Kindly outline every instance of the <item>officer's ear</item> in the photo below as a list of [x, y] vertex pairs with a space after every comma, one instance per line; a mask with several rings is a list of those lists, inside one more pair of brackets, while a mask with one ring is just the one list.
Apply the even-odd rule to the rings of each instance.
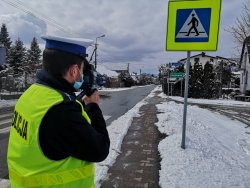
[[74, 64], [70, 66], [68, 71], [69, 75], [75, 78], [77, 75], [79, 71], [78, 68], [77, 64]]

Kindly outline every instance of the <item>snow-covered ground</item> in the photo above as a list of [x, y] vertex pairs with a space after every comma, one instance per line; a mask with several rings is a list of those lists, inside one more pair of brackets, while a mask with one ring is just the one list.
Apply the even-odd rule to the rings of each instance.
[[[172, 101], [168, 102], [157, 105], [158, 111], [162, 112], [157, 115], [159, 121], [153, 126], [157, 126], [161, 132], [169, 135], [159, 143], [158, 149], [162, 158], [159, 183], [162, 188], [216, 188], [221, 187], [230, 188], [234, 187], [243, 188], [250, 188], [250, 135], [246, 132], [250, 132], [250, 128], [244, 128], [247, 126], [240, 122], [211, 111], [194, 106], [188, 106], [187, 119], [186, 146], [186, 150], [180, 149], [181, 141], [182, 121], [183, 105]], [[139, 111], [140, 107], [147, 103], [145, 99], [152, 97], [154, 92], [161, 89], [159, 86], [154, 91], [125, 114], [113, 122], [108, 128], [110, 136], [111, 142], [110, 154], [105, 161], [96, 164], [96, 178], [95, 176], [96, 187], [100, 187], [100, 182], [107, 177], [108, 168], [113, 165], [120, 152], [122, 141], [128, 129], [132, 122], [133, 117], [140, 116]], [[248, 102], [242, 102], [223, 100], [209, 100], [209, 104], [214, 104], [229, 103], [233, 105], [249, 106]], [[166, 98], [165, 94], [160, 94], [159, 97]], [[200, 100], [199, 103], [204, 103], [208, 100]], [[189, 103], [192, 100], [188, 98]], [[193, 100], [196, 104], [198, 102]]]
[[[171, 101], [157, 105], [158, 111], [162, 112], [157, 115], [159, 120], [156, 124], [160, 131], [168, 135], [166, 138], [161, 141], [158, 147], [161, 157], [162, 157], [159, 183], [162, 188], [172, 188], [176, 187], [183, 188], [200, 188], [235, 187], [246, 188], [250, 187], [250, 135], [246, 133], [249, 129], [246, 125], [221, 115], [217, 113], [194, 106], [188, 106], [187, 121], [186, 150], [180, 148], [181, 143], [182, 121], [183, 105]], [[133, 117], [138, 116], [139, 108], [146, 103], [144, 99], [124, 115], [115, 121], [108, 128], [111, 140], [110, 154], [106, 160], [96, 165], [96, 187], [100, 186], [99, 182], [107, 177], [108, 168], [114, 164], [116, 157], [119, 155], [122, 141], [132, 121]], [[243, 102], [216, 100], [208, 100], [210, 104], [227, 104], [248, 106], [250, 103]], [[162, 89], [158, 86], [147, 98], [152, 97], [154, 91]], [[208, 102], [207, 100], [192, 101], [196, 103], [204, 103]], [[160, 94], [159, 97], [166, 98], [165, 94]]]
[[[173, 187], [198, 188], [202, 187], [211, 188], [224, 187], [228, 188], [231, 187], [250, 188], [250, 134], [247, 134], [250, 130], [246, 125], [238, 121], [234, 121], [229, 118], [214, 112], [194, 106], [188, 106], [187, 121], [186, 150], [181, 149], [182, 121], [183, 105], [170, 101], [156, 106], [161, 113], [157, 115], [159, 120], [156, 124], [161, 132], [169, 135], [165, 139], [161, 141], [158, 148], [162, 157], [160, 175], [160, 182], [161, 187]], [[209, 100], [211, 104], [225, 103], [229, 104], [228, 101], [217, 100], [215, 101]], [[193, 100], [193, 102], [206, 103], [208, 100], [201, 100], [197, 101]], [[250, 104], [241, 102], [244, 106]], [[162, 93], [160, 96], [165, 97]]]

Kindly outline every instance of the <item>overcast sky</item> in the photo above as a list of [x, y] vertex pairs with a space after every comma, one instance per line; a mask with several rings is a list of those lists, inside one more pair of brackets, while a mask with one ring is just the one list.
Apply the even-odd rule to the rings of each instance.
[[[38, 1], [22, 0], [0, 0], [0, 24], [5, 23], [13, 42], [18, 36], [28, 46], [34, 36], [38, 38], [42, 35], [46, 34], [73, 37], [79, 37], [93, 39], [105, 33], [105, 37], [98, 39], [98, 63], [105, 64], [112, 64], [125, 67], [129, 62], [130, 72], [140, 72], [157, 73], [159, 65], [170, 62], [174, 62], [186, 57], [186, 52], [165, 52], [166, 29], [168, 0], [162, 0], [102, 0], [42, 0]], [[241, 15], [243, 3], [250, 0], [222, 0], [220, 27], [218, 49], [216, 52], [206, 52], [210, 55], [216, 55], [226, 57], [232, 57], [235, 53], [233, 39], [230, 33], [226, 32], [225, 29], [235, 24], [236, 18]], [[93, 49], [91, 46], [88, 50], [91, 55]], [[31, 14], [25, 13], [27, 10], [33, 13], [36, 17]], [[192, 52], [191, 55], [196, 54], [200, 52]], [[43, 47], [43, 40], [39, 40]], [[25, 9], [25, 12], [19, 9]]]

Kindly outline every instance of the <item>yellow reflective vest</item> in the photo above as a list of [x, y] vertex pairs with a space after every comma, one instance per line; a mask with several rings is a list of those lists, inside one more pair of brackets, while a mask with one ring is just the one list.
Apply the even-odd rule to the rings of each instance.
[[[39, 145], [39, 129], [42, 119], [50, 108], [55, 105], [63, 102], [64, 98], [61, 93], [47, 86], [37, 84], [33, 84], [19, 99], [15, 107], [10, 133], [8, 152], [8, 165], [11, 188], [43, 187], [56, 188], [85, 188], [94, 187], [94, 163], [80, 160], [73, 157], [69, 157], [63, 160], [55, 161], [48, 159], [43, 153]], [[84, 110], [80, 102], [78, 102], [82, 109], [82, 114], [86, 120], [90, 123], [90, 119]]]

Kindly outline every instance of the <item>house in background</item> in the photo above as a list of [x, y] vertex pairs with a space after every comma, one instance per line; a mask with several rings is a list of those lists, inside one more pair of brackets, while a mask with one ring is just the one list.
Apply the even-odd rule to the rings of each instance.
[[245, 95], [250, 96], [250, 56], [249, 58], [250, 52], [250, 36], [248, 36], [244, 41], [241, 54], [240, 65], [240, 90], [243, 95]]
[[[239, 67], [239, 60], [235, 58], [227, 58], [219, 56], [212, 56], [208, 55], [204, 52], [201, 53], [190, 57], [190, 64], [193, 68], [195, 66], [193, 65], [197, 62], [202, 65], [203, 69], [204, 69], [205, 64], [208, 62], [212, 64], [214, 69], [214, 72], [217, 72], [218, 80], [222, 79], [221, 78], [220, 74], [222, 73], [222, 69], [225, 69], [230, 71], [231, 75], [231, 80], [226, 83], [228, 84], [221, 86], [225, 89], [231, 89], [233, 88], [237, 90], [238, 92], [239, 88], [239, 84], [236, 84], [237, 80], [239, 80], [240, 76]], [[187, 62], [187, 58], [185, 58], [178, 61], [181, 62], [185, 63]]]
[[105, 75], [109, 77], [118, 77], [118, 73], [109, 69], [105, 66], [101, 64], [100, 63], [97, 67], [97, 69], [96, 69], [98, 73], [102, 74], [100, 75]]
[[[125, 64], [126, 63], [102, 63], [104, 64], [99, 64], [97, 67], [97, 72], [98, 72], [103, 75], [105, 74], [105, 72], [112, 72], [116, 74], [115, 78], [114, 76], [110, 77], [110, 75], [106, 74], [107, 76], [107, 84], [105, 84], [105, 87], [130, 87], [136, 85], [145, 85], [155, 83], [157, 83], [158, 79], [158, 76], [154, 77], [154, 75], [143, 73], [138, 74], [135, 72], [130, 73], [129, 70], [129, 63]], [[103, 72], [100, 70], [100, 66], [101, 66], [105, 67], [106, 71], [104, 72]]]
[[112, 63], [108, 64], [109, 63], [105, 64], [105, 68], [106, 67], [110, 70], [114, 71], [119, 74], [124, 73], [122, 74], [126, 74], [128, 73], [129, 75], [129, 66], [128, 64], [120, 63]]
[[107, 87], [111, 87], [111, 88], [115, 87], [119, 87], [120, 85], [118, 76], [120, 75], [116, 72], [109, 69], [105, 66], [101, 64], [99, 64], [96, 69], [99, 74], [105, 77], [105, 82], [104, 86]]
[[119, 63], [112, 63], [108, 64], [109, 63], [105, 64], [105, 67], [117, 73], [118, 75], [118, 82], [112, 84], [111, 87], [129, 87], [133, 85], [133, 80], [131, 76], [130, 77], [129, 68], [129, 64]]
[[[204, 52], [201, 53], [190, 57], [190, 65], [193, 67], [196, 62], [200, 63], [204, 69], [205, 64], [208, 62], [210, 62], [214, 67], [218, 66], [221, 61], [223, 61], [223, 62], [236, 70], [238, 66], [238, 63], [236, 59], [231, 59], [218, 56], [214, 56], [206, 55], [206, 53]], [[186, 58], [179, 60], [179, 62], [185, 63], [187, 62], [187, 58]]]

